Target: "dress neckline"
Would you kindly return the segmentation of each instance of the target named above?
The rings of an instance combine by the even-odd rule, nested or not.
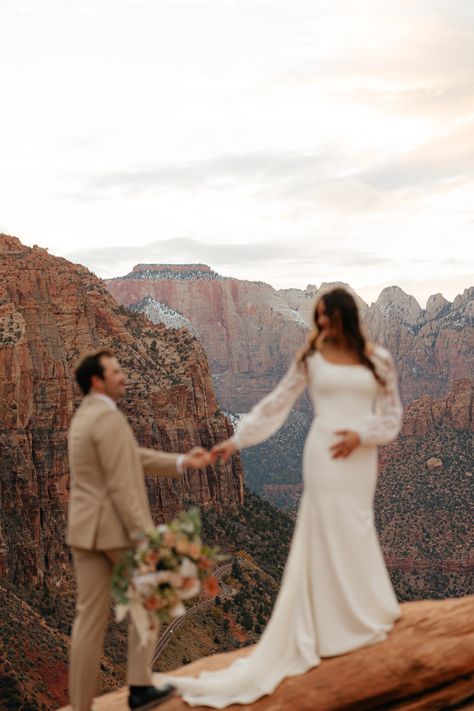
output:
[[[328,360],[322,355],[320,351],[315,351],[326,364],[338,367],[367,367],[362,363],[336,363]]]

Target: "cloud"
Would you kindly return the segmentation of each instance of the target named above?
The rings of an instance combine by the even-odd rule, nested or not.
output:
[[[469,121],[463,122],[453,130],[435,138],[394,160],[386,161],[380,166],[365,171],[353,176],[380,190],[395,190],[415,187],[420,188],[435,184],[451,182],[455,179],[470,181],[474,179],[474,119]]]
[[[401,3],[397,0],[359,0],[356,4],[350,0],[333,0],[326,4],[314,3],[306,18],[306,30],[294,51],[293,60],[268,79],[268,92],[284,88],[295,91],[312,90],[324,94],[323,107],[337,102],[350,119],[354,109],[358,107],[389,117],[412,115],[430,123],[473,113],[473,61],[472,40],[474,29],[474,16],[471,0],[412,0],[408,3]]]
[[[250,153],[229,154],[211,158],[174,164],[170,163],[126,170],[106,172],[94,178],[72,196],[77,201],[91,201],[117,197],[164,197],[168,191],[205,193],[211,191],[240,191],[256,195],[259,199],[278,200],[290,210],[296,204],[309,213],[337,212],[341,215],[372,211],[380,207],[389,210],[399,205],[399,198],[411,202],[427,195],[426,190],[458,188],[474,179],[474,119],[457,122],[451,130],[442,132],[429,140],[401,153],[388,153],[344,150],[329,144],[314,152],[255,151]],[[386,193],[399,191],[400,195],[391,205],[387,200]]]
[[[469,116],[473,111],[474,77],[463,74],[459,76],[440,78],[434,78],[430,77],[407,86],[405,81],[401,87],[397,82],[392,86],[386,84],[378,86],[351,88],[341,92],[346,102],[367,105],[388,115],[410,116],[429,116],[432,122],[434,118],[443,121],[450,117],[454,119],[464,115]]]
[[[167,163],[104,173],[88,181],[82,190],[74,195],[79,198],[103,196],[112,191],[122,194],[144,194],[157,191],[164,188],[189,190],[210,187],[224,188],[232,184],[249,182],[253,185],[269,185],[273,183],[298,184],[319,183],[330,169],[334,170],[343,158],[334,147],[328,147],[317,152],[295,152],[259,151],[230,154],[199,160],[177,163]]]
[[[231,244],[225,243],[210,243],[186,238],[159,241],[141,246],[112,246],[104,248],[80,250],[63,254],[68,260],[86,265],[94,271],[109,276],[124,275],[119,270],[124,267],[128,272],[136,263],[205,263],[216,269],[232,271],[235,267],[242,268],[249,265],[255,266],[286,265],[299,264],[310,261],[315,262],[322,266],[328,264],[340,268],[357,265],[368,267],[380,267],[389,265],[394,260],[363,249],[359,251],[321,247],[316,243],[296,242],[292,241],[281,243],[256,241],[248,243]]]
[[[336,246],[329,248],[314,242],[291,241],[285,242],[266,242],[258,241],[237,244],[204,242],[188,238],[182,238],[158,241],[143,245],[113,246],[96,249],[79,250],[62,255],[71,261],[81,263],[100,273],[107,271],[109,276],[122,276],[119,266],[128,264],[127,270],[137,263],[205,263],[218,270],[230,270],[247,266],[296,265],[312,262],[317,263],[323,269],[335,270],[350,267],[375,269],[399,264],[396,258],[385,256],[365,249],[353,250]],[[448,265],[453,268],[466,264],[465,260],[452,258]],[[428,268],[434,265],[430,259],[417,260],[422,268]]]
[[[441,269],[459,269],[445,258],[466,251],[473,235],[473,170],[474,14],[469,0],[226,0],[81,0],[75,9],[59,0],[47,0],[31,19],[18,18],[17,3],[6,0],[11,12],[0,11],[5,29],[0,58],[18,56],[3,88],[5,130],[0,131],[2,220],[14,232],[57,251],[69,239],[71,255],[105,276],[125,273],[138,261],[202,261],[225,273],[290,285],[321,278],[347,280],[366,269],[365,282],[414,278],[410,265],[416,264],[421,274],[435,265],[414,258],[436,256]],[[152,245],[95,249],[102,244],[126,245],[135,241]],[[13,39],[20,33],[24,39],[20,55]]]

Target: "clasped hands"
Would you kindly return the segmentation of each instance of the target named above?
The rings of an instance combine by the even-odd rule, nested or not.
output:
[[[209,451],[201,447],[194,447],[185,455],[183,463],[185,468],[202,468],[215,463],[219,458],[226,463],[231,456],[237,452],[237,448],[232,439],[227,439],[216,445]],[[342,438],[329,448],[332,458],[347,458],[352,452],[360,443],[360,437],[356,432],[349,430],[339,430],[334,433]]]
[[[225,463],[237,450],[237,448],[230,438],[216,445],[209,451],[201,447],[193,447],[189,452],[184,455],[183,463],[184,469],[193,468],[200,469],[213,464],[219,459],[222,459]]]

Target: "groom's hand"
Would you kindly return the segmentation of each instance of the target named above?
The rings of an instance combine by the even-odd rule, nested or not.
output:
[[[210,452],[201,447],[193,447],[188,453],[184,455],[182,465],[184,469],[199,469],[204,468],[209,465],[213,463],[213,458]]]
[[[237,452],[237,448],[230,438],[214,446],[211,451],[211,454],[215,459],[220,458],[225,462],[234,454]]]

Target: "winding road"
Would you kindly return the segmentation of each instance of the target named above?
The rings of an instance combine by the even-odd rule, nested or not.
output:
[[[153,657],[152,666],[153,667],[174,633],[183,623],[186,617],[197,610],[202,610],[214,604],[217,595],[209,599],[199,603],[187,609],[184,615],[173,620],[168,625],[158,640]],[[224,564],[215,570],[214,575],[220,585],[220,589],[218,595],[223,600],[234,596],[237,591],[222,581],[222,576],[232,568],[232,562]]]

